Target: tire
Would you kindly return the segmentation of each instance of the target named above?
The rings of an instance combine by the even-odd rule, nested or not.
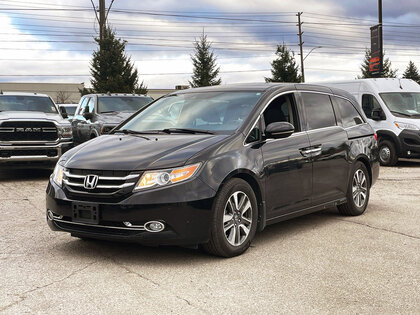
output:
[[[393,142],[388,140],[381,140],[379,144],[379,160],[381,165],[384,166],[392,166],[396,164],[398,160],[398,158],[395,146]]]
[[[241,254],[248,249],[256,233],[258,213],[257,200],[254,191],[246,181],[238,178],[235,178],[228,181],[221,189],[216,196],[213,206],[213,218],[211,224],[211,232],[210,241],[203,245],[204,250],[211,254],[224,257],[233,257]]]
[[[368,171],[365,165],[361,162],[357,161],[354,166],[349,181],[348,189],[347,194],[347,202],[344,204],[338,206],[338,210],[341,215],[350,216],[356,216],[360,215],[364,213],[368,204],[370,193],[370,180]]]

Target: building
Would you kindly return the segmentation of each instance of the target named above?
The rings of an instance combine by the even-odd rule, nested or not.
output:
[[[83,83],[19,83],[8,83],[0,82],[0,90],[7,92],[34,92],[42,94],[46,94],[50,96],[56,103],[78,103],[80,98],[80,94],[79,89],[83,89],[84,85]]]

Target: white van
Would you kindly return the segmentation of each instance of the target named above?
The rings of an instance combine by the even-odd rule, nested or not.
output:
[[[343,89],[353,94],[361,106],[368,119],[368,121],[377,133],[379,144],[379,156],[381,164],[389,166],[396,164],[399,157],[408,158],[420,158],[420,85],[410,79],[379,78],[377,79],[360,79],[348,81],[326,82],[322,82],[322,85]]]

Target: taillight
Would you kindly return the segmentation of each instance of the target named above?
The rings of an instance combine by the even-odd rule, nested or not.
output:
[[[377,134],[375,132],[374,136],[376,141],[378,141]]]

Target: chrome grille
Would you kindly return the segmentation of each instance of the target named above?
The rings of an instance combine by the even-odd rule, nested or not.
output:
[[[81,200],[89,200],[93,198],[119,198],[122,196],[127,194],[132,191],[139,178],[140,174],[134,174],[122,171],[96,171],[67,169],[64,173],[63,182],[67,192],[71,197]],[[99,177],[95,188],[86,188],[84,183],[87,176],[96,175]]]

